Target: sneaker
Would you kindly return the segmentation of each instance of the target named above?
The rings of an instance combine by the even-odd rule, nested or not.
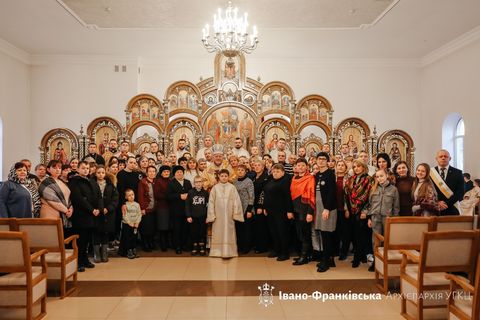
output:
[[[130,259],[134,259],[135,257],[135,256],[132,249],[129,249],[127,252],[127,258]]]

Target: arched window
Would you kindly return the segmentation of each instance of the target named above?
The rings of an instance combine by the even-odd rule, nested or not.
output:
[[[465,126],[463,118],[460,118],[458,122],[457,122],[454,139],[454,156],[453,158],[455,167],[461,170],[463,170],[464,162],[464,142],[465,130]]]
[[[442,133],[442,148],[448,150],[452,158],[451,165],[459,169],[463,170],[464,164],[464,146],[465,126],[463,118],[460,114],[452,113],[447,116],[443,124]]]

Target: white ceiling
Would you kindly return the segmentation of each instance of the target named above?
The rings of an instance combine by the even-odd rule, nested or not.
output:
[[[260,43],[253,55],[260,58],[278,57],[285,58],[327,58],[418,59],[474,28],[480,25],[480,0],[401,0],[375,24],[367,28],[327,29],[327,25],[337,27],[372,23],[382,12],[379,7],[385,8],[394,2],[386,0],[279,0],[275,1],[259,0],[238,0],[237,4],[241,11],[248,11],[250,23],[258,25]],[[0,38],[31,54],[78,54],[140,56],[209,57],[200,42],[202,26],[211,19],[215,8],[224,5],[224,0],[157,0],[157,8],[169,8],[159,17],[161,29],[98,29],[85,27],[56,0],[0,0]],[[116,2],[123,5],[127,2],[136,2],[131,11],[133,21],[144,19],[151,25],[155,17],[150,6],[140,6],[139,3],[153,3],[153,0],[81,0],[84,4],[99,3],[110,6],[113,14]],[[121,17],[104,23],[135,26],[145,26],[144,22],[134,22]],[[98,17],[90,21],[85,17],[87,23],[103,22]],[[353,16],[347,8],[356,10]],[[343,3],[332,7],[332,2]],[[94,7],[88,12],[96,12]],[[332,10],[341,8],[342,12]],[[364,10],[370,14],[364,16]]]
[[[148,0],[56,0],[63,6],[84,25],[98,29],[103,28],[191,28],[195,29],[208,23],[217,8],[225,8],[227,0],[180,0],[172,1]],[[238,8],[240,13],[247,11],[254,19],[254,23],[264,28],[353,28],[366,27],[375,23],[400,0],[324,0],[316,1],[308,0],[238,0],[231,3]]]

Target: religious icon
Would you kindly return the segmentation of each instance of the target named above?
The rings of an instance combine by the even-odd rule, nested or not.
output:
[[[159,118],[159,108],[157,106],[153,106],[151,109],[151,119],[154,120],[158,120]]]
[[[220,134],[221,128],[220,123],[217,119],[216,117],[216,113],[212,113],[207,123],[207,131],[210,136],[212,136],[215,143],[219,143],[220,141]]]
[[[249,116],[246,112],[243,116],[243,118],[240,123],[239,127],[240,131],[240,137],[242,138],[243,142],[245,148],[250,148],[253,143],[253,134],[254,136],[253,129],[254,125],[252,120],[248,118],[250,117]]]
[[[179,140],[181,139],[185,140],[185,146],[184,150],[194,154],[196,150],[194,149],[195,146],[191,144],[194,143],[194,135],[192,131],[189,127],[183,126],[179,126],[173,135],[173,140],[174,152],[180,149],[178,148]]]
[[[109,143],[111,139],[116,139],[117,137],[115,132],[114,129],[108,126],[103,126],[99,128],[98,128],[95,133],[94,140],[95,143],[98,147],[98,153],[103,156],[104,155],[108,148]]]
[[[263,101],[263,106],[262,104],[263,111],[267,111],[271,109],[272,107],[271,99],[270,95],[264,95],[262,99]]]
[[[206,131],[208,135],[212,136],[215,144],[223,145],[225,148],[232,147],[236,137],[241,137],[244,142],[249,142],[243,146],[247,148],[253,143],[254,135],[254,119],[246,112],[240,108],[232,107],[224,107],[212,113],[206,120]]]
[[[148,103],[144,103],[142,104],[141,105],[141,118],[144,119],[149,119],[150,117],[150,110],[149,105]]]
[[[290,98],[288,95],[284,95],[282,98],[282,109],[286,111],[288,111],[289,108]]]
[[[300,111],[301,115],[301,123],[307,122],[309,117],[309,113],[307,108],[305,106],[303,109],[302,107]]]
[[[178,99],[178,107],[181,109],[187,108],[188,106],[188,93],[186,90],[182,90],[179,92]]]
[[[346,144],[348,147],[348,154],[355,157],[358,153],[360,147],[360,150],[364,150],[365,148],[362,141],[363,141],[362,135],[360,130],[359,129],[354,127],[346,128],[342,135],[341,144]]]
[[[347,145],[349,149],[349,154],[355,158],[357,157],[358,151],[358,147],[356,142],[354,139],[353,135],[349,135],[349,136],[348,140]]]
[[[50,158],[51,159],[60,161],[62,164],[66,164],[68,161],[68,156],[70,147],[70,143],[65,139],[64,138],[60,138],[54,140],[51,145],[52,147],[55,146],[55,149],[51,148],[52,152]]]
[[[140,112],[138,106],[134,106],[134,108],[133,106],[131,110],[132,116],[132,123],[138,120],[140,120]]]
[[[309,120],[317,120],[318,114],[318,105],[314,103],[313,103],[309,105]]]
[[[174,110],[177,109],[178,105],[178,99],[176,95],[172,94],[171,96],[170,94],[169,101],[169,108],[170,110]]]
[[[402,160],[402,154],[398,145],[398,142],[396,141],[391,143],[391,147],[389,152],[388,153],[390,157],[392,165],[392,167],[395,166],[396,163]],[[403,142],[402,145],[403,147]]]
[[[231,80],[235,78],[236,74],[236,69],[235,62],[230,56],[225,62],[224,77],[229,80]]]
[[[271,97],[272,104],[272,108],[276,109],[280,108],[281,104],[281,95],[279,91],[273,91]]]
[[[328,116],[327,109],[325,107],[321,107],[319,111],[319,120],[322,122],[327,124],[328,122]]]

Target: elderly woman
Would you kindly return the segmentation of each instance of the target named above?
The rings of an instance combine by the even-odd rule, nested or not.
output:
[[[0,189],[0,218],[28,218],[37,217],[41,204],[39,195],[36,189],[36,184],[31,180],[27,178],[28,173],[26,165],[21,162],[17,162],[11,169],[7,181],[3,183]]]
[[[40,217],[42,218],[57,219],[62,219],[64,228],[71,228],[72,226],[70,219],[73,213],[73,209],[70,202],[70,190],[68,187],[60,178],[62,170],[62,163],[58,160],[51,160],[47,165],[47,169],[48,177],[43,180],[39,187],[39,191],[41,198],[41,204]]]

